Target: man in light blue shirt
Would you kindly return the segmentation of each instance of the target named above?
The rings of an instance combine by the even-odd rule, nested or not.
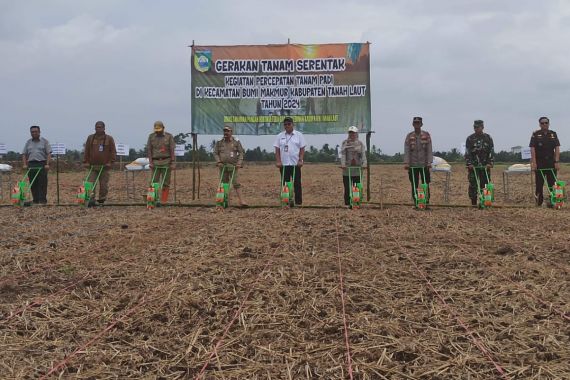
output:
[[[294,171],[294,196],[296,205],[302,205],[301,166],[302,168],[306,144],[305,139],[302,133],[294,130],[294,125],[292,117],[285,117],[283,121],[284,131],[278,134],[274,144],[276,160],[276,164],[284,178],[284,181],[290,181]]]

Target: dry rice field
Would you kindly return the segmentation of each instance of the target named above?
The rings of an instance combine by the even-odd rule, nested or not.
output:
[[[450,180],[449,204],[443,201],[444,173],[433,174],[431,211],[412,210],[406,172],[399,166],[372,166],[371,203],[358,210],[343,209],[340,170],[332,165],[308,165],[303,169],[304,207],[289,209],[278,208],[279,175],[273,166],[249,164],[240,174],[245,198],[252,208],[211,208],[217,181],[215,168],[207,166],[201,169],[200,199],[192,200],[192,172],[188,168],[176,171],[176,205],[148,211],[142,204],[148,174],[136,173],[134,194],[127,195],[124,172],[113,172],[108,206],[89,209],[73,205],[73,194],[85,173],[60,173],[60,204],[56,206],[55,174],[50,174],[49,206],[10,207],[4,190],[0,211],[0,379],[66,378],[77,379],[570,379],[570,233],[567,208],[557,211],[533,206],[529,174],[511,176],[509,200],[503,190],[502,166],[493,171],[498,206],[484,211],[468,207],[466,169],[455,165]],[[561,178],[570,178],[570,168],[563,168]]]

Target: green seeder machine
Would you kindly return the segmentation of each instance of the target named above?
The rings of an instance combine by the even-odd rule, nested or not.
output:
[[[162,194],[164,183],[168,173],[169,167],[168,165],[159,165],[154,167],[153,174],[151,180],[147,193],[147,198],[146,196],[147,204],[147,209],[153,209],[158,206],[160,206],[160,198]],[[160,182],[156,181],[157,175],[159,170],[164,170],[164,174],[163,174]]]
[[[229,205],[229,197],[232,184],[236,169],[235,165],[229,164],[224,164],[221,169],[220,174],[220,179],[219,184],[216,195],[216,206],[219,208],[227,208]],[[226,173],[230,173],[231,170],[231,174],[229,177],[229,182],[224,182],[224,176]]]
[[[91,165],[88,172],[86,177],[82,184],[79,188],[76,196],[78,204],[83,205],[86,207],[93,207],[95,204],[94,194],[95,188],[99,181],[99,179],[104,168],[102,164],[99,167],[97,176],[94,182],[89,181],[91,174],[96,166],[95,165]]]
[[[11,202],[16,206],[21,207],[27,205],[29,205],[29,201],[27,201],[30,190],[37,177],[42,169],[42,167],[29,167],[24,175],[20,181],[12,188],[11,195]],[[36,171],[31,181],[29,181],[29,175],[32,171]]]
[[[350,206],[351,209],[357,209],[361,207],[363,194],[362,175],[362,168],[358,166],[352,167],[347,167],[349,179],[350,197],[349,196]],[[359,182],[353,182],[351,172],[356,171],[359,177]]]
[[[490,182],[490,178],[489,173],[486,166],[474,166],[473,168],[476,181],[477,185],[478,197],[478,207],[482,209],[492,207],[494,200],[495,202],[494,191],[494,185]],[[477,171],[483,171],[485,174],[487,180],[487,184],[482,189],[481,186],[479,176]]]
[[[296,166],[283,166],[281,176],[281,185],[280,200],[281,206],[285,208],[288,207],[292,207],[294,204],[294,183]],[[292,167],[292,175],[289,181],[285,181],[285,169],[288,167]]]
[[[561,209],[567,199],[566,190],[565,186],[566,182],[564,181],[558,180],[555,169],[551,168],[546,169],[537,169],[540,173],[546,185],[549,193],[550,203],[554,209]],[[549,172],[551,173],[555,181],[553,187],[549,186],[545,173]]]
[[[428,204],[429,200],[429,186],[426,180],[425,167],[422,166],[418,167],[409,167],[412,172],[412,183],[414,191],[414,205],[416,209],[424,210],[427,209]],[[416,182],[415,171],[421,171],[422,184]]]

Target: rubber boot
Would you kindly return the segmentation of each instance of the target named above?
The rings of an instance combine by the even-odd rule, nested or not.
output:
[[[168,199],[169,192],[169,188],[163,188],[162,190],[161,197],[161,201],[162,205],[166,204]]]

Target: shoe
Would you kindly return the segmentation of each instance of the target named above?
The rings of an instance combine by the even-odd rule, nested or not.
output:
[[[540,194],[536,196],[536,204],[538,207],[542,206],[544,198],[543,199],[543,194]]]
[[[477,198],[471,198],[471,205],[473,206],[477,206]]]
[[[97,203],[100,205],[103,205],[105,203],[105,199],[100,199],[98,201],[97,199]]]
[[[96,201],[94,199],[90,199],[92,200],[89,200],[87,207],[90,208],[95,207],[96,205]]]

